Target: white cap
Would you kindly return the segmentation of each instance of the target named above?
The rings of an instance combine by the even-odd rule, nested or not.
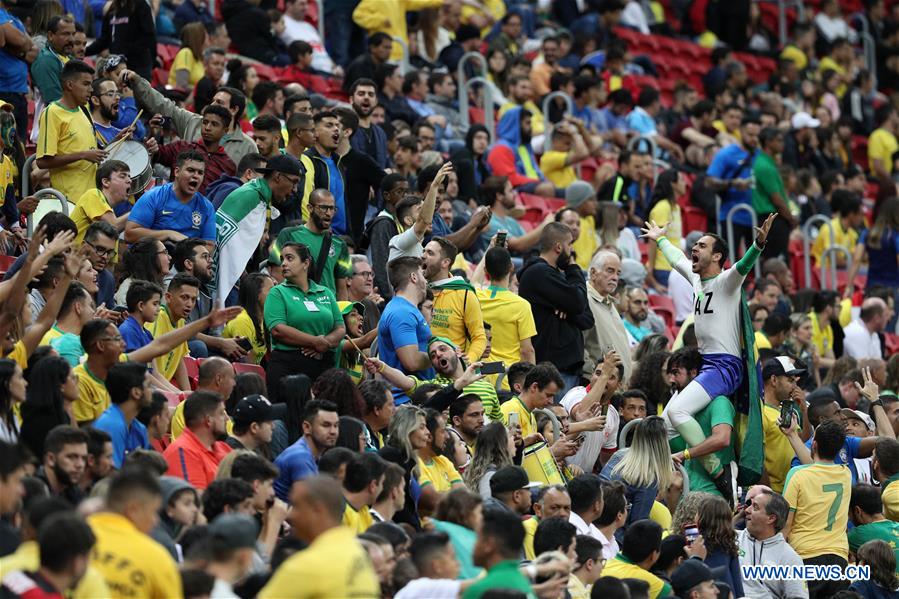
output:
[[[846,418],[852,418],[857,419],[863,422],[869,432],[875,432],[875,424],[871,416],[859,410],[853,410],[849,408],[843,408],[841,411]]]
[[[813,118],[808,112],[798,112],[791,118],[791,124],[793,129],[816,128],[820,126],[821,124],[820,120]]]

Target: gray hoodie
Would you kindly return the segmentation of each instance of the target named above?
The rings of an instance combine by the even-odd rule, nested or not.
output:
[[[760,565],[771,566],[777,565],[788,566],[803,566],[803,561],[785,540],[782,534],[778,533],[763,541],[754,539],[747,530],[741,530],[737,536],[740,566]],[[809,594],[805,583],[801,581],[767,580],[749,580],[743,577],[743,585],[745,596],[751,598],[765,599],[774,598],[781,599],[808,598]]]
[[[162,492],[162,503],[159,512],[159,522],[149,535],[166,548],[176,561],[180,563],[181,559],[175,540],[181,530],[181,525],[170,519],[166,512],[166,508],[176,493],[188,489],[194,491],[199,506],[199,496],[194,488],[188,483],[182,479],[170,476],[161,476],[159,481]]]

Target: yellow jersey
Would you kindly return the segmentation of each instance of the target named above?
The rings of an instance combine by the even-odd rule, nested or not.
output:
[[[820,266],[823,252],[827,248],[831,246],[831,227],[833,230],[834,240],[833,245],[841,245],[851,253],[853,252],[859,237],[858,231],[851,227],[844,229],[838,216],[831,219],[831,226],[822,226],[819,230],[818,237],[816,238],[811,250],[811,255],[814,259],[816,263]]]
[[[675,202],[667,200],[661,200],[655,204],[649,214],[649,221],[658,223],[662,227],[664,222],[668,224],[668,231],[666,235],[670,242],[677,247],[681,246],[682,228],[681,211],[679,205]],[[661,251],[656,251],[653,264],[647,264],[647,268],[654,270],[671,271],[672,267]]]
[[[86,230],[92,223],[98,220],[105,214],[114,211],[105,196],[101,190],[94,188],[84,192],[76,202],[75,207],[70,216],[77,226],[78,231],[75,241],[79,244],[83,241]]]
[[[521,427],[521,435],[523,439],[530,435],[538,432],[537,427],[536,419],[532,413],[519,397],[514,397],[499,406],[503,416],[503,423],[509,427],[510,414],[518,414],[518,420]]]
[[[492,335],[490,361],[503,361],[507,368],[521,360],[521,341],[536,336],[537,332],[531,307],[527,300],[505,288],[491,286],[477,290],[484,322],[490,324]]]
[[[649,584],[649,595],[650,599],[657,599],[661,597],[666,597],[672,594],[672,589],[670,585],[657,576],[631,562],[623,553],[619,554],[606,562],[602,572],[602,576],[609,576],[620,579],[631,578],[641,580]]]
[[[596,231],[596,225],[594,216],[580,216],[580,230],[578,238],[572,243],[572,248],[576,255],[576,262],[584,270],[588,270],[593,255],[599,247]]]
[[[434,460],[428,461],[418,458],[419,474],[418,480],[421,487],[430,485],[437,491],[442,493],[451,490],[453,484],[462,482],[461,476],[451,461],[446,456],[435,456]]]
[[[181,578],[176,565],[167,550],[149,536],[139,531],[130,520],[117,513],[101,512],[89,517],[88,521],[97,539],[92,555],[92,565],[102,574],[114,597],[127,597],[135,599],[175,599],[183,596]]]
[[[540,168],[546,178],[557,187],[562,188],[566,188],[577,180],[577,175],[573,166],[565,163],[569,152],[553,150],[544,153],[540,160]]]
[[[833,350],[834,335],[829,322],[825,322],[822,326],[819,324],[817,314],[813,311],[808,314],[812,322],[812,341],[816,348],[818,355],[825,356],[829,350]]]
[[[28,367],[28,356],[24,343],[20,338],[14,345],[13,349],[4,357],[7,359],[11,359],[17,363],[24,372]]]
[[[73,368],[78,380],[79,398],[73,405],[73,412],[78,423],[96,420],[109,406],[111,401],[104,381],[95,376],[90,370],[86,361]]]
[[[4,206],[8,189],[12,187],[13,198],[15,195],[15,176],[14,172],[15,166],[11,158],[0,152],[0,207]]]
[[[165,380],[172,380],[183,358],[189,354],[189,349],[186,341],[178,345],[171,351],[158,357],[154,361],[155,369]],[[155,321],[145,323],[145,328],[150,331],[154,339],[184,326],[186,321],[183,318],[173,323],[169,312],[166,306],[162,306],[159,314]]]
[[[765,457],[765,470],[769,476],[769,485],[775,492],[783,493],[784,483],[791,466],[792,459],[796,456],[786,436],[782,432],[778,425],[780,417],[780,409],[763,403],[761,409],[763,426]],[[801,413],[794,408],[794,412],[801,423]]]
[[[225,325],[222,335],[223,338],[232,338],[243,337],[249,340],[251,346],[251,350],[250,354],[255,364],[260,364],[267,351],[266,345],[264,339],[259,339],[252,321],[246,309],[242,309],[239,315]]]
[[[354,599],[381,599],[381,589],[367,553],[356,538],[356,532],[344,526],[338,526],[319,535],[307,549],[296,553],[283,562],[259,594],[260,599],[329,599],[350,596]]]
[[[345,507],[342,524],[355,532],[355,534],[361,534],[374,524],[373,519],[369,510],[369,506],[363,506],[360,510],[356,510],[348,501],[345,501]]]
[[[892,173],[893,167],[893,156],[899,149],[899,141],[893,133],[883,128],[878,128],[869,136],[867,150],[869,165],[869,169],[874,173],[874,160],[881,160],[887,173]]]
[[[37,145],[37,158],[60,156],[73,154],[98,148],[92,122],[85,110],[80,107],[70,109],[57,102],[51,102],[40,115],[40,124]],[[51,186],[59,191],[70,201],[77,201],[87,190],[96,188],[95,179],[98,165],[81,159],[58,168],[50,169]]]
[[[895,522],[899,521],[899,484],[895,484],[899,478],[899,474],[887,479],[883,485],[882,497],[883,509],[883,513],[886,518]]]
[[[433,317],[430,327],[433,335],[446,337],[465,352],[469,362],[479,361],[482,353],[486,348],[486,336],[483,324],[483,318],[477,294],[473,290],[458,288],[439,288],[441,283],[435,283],[436,287],[432,288],[434,295]]]
[[[522,522],[526,534],[525,535],[524,545],[525,559],[533,561],[536,557],[534,550],[534,538],[539,521],[539,520],[536,516],[532,516]]]
[[[783,495],[790,505],[790,510],[794,518],[788,542],[803,560],[826,554],[834,554],[846,559],[849,550],[846,532],[848,523],[848,509],[852,486],[851,472],[846,465],[815,463],[791,468],[784,484]]]
[[[201,80],[205,73],[202,59],[197,59],[190,48],[184,47],[179,50],[176,55],[170,69],[168,81],[168,85],[174,87],[177,85],[177,71],[186,69],[189,73],[189,84],[192,89]]]
[[[37,571],[40,566],[39,544],[35,541],[25,541],[17,548],[15,552],[0,559],[0,573],[6,573],[14,571]],[[84,575],[79,581],[74,590],[65,595],[71,599],[93,599],[112,596],[103,576],[97,569],[89,565]]]

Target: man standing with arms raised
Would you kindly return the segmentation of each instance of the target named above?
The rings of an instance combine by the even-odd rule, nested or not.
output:
[[[718,395],[733,396],[747,375],[755,376],[754,372],[748,374],[742,357],[743,333],[741,310],[745,304],[741,301],[742,283],[764,248],[768,233],[777,215],[772,213],[756,231],[756,239],[738,263],[725,270],[724,265],[727,258],[727,246],[725,241],[717,235],[707,234],[700,238],[691,250],[691,261],[665,237],[666,227],[647,222],[643,230],[644,236],[655,242],[673,268],[692,284],[695,296],[694,327],[703,361],[700,372],[666,407],[663,415],[683,438],[689,448],[699,446],[706,438],[694,416],[703,409]],[[728,469],[730,465],[722,465],[713,453],[703,457],[703,465],[712,477],[717,479],[721,469]]]

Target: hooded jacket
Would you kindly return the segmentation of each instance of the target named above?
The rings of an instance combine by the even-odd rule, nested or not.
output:
[[[540,257],[534,257],[527,262],[519,273],[519,295],[530,302],[538,334],[532,339],[537,362],[550,361],[563,373],[578,373],[583,365],[584,345],[583,331],[594,327],[594,319],[588,305],[585,278],[579,266],[573,261],[562,269],[555,268]],[[563,319],[558,316],[557,312],[564,312],[567,317]]]
[[[206,196],[212,203],[214,207],[218,210],[228,195],[233,191],[243,185],[242,181],[239,177],[223,174],[206,188]]]
[[[274,38],[271,32],[271,25],[270,20],[265,11],[245,0],[226,0],[222,7],[222,16],[226,24],[229,35],[240,54],[271,65],[275,60],[277,54]]]
[[[176,546],[175,539],[181,531],[182,526],[169,517],[166,510],[169,503],[176,494],[184,490],[192,490],[199,505],[199,498],[195,489],[188,483],[182,479],[171,476],[161,476],[159,481],[162,492],[162,502],[159,512],[159,522],[149,535],[166,549],[179,564],[181,560]]]
[[[765,565],[802,566],[804,562],[786,541],[780,532],[763,541],[753,538],[746,529],[739,531],[737,540],[740,566]],[[808,597],[808,590],[804,582],[799,580],[752,580],[744,578],[742,582],[745,596],[751,598],[776,598],[781,599],[801,597]]]
[[[517,106],[505,111],[497,126],[497,142],[491,150],[487,159],[494,175],[508,177],[514,188],[529,183],[539,183],[545,178],[539,167],[529,143],[523,143],[521,137],[521,107]]]

